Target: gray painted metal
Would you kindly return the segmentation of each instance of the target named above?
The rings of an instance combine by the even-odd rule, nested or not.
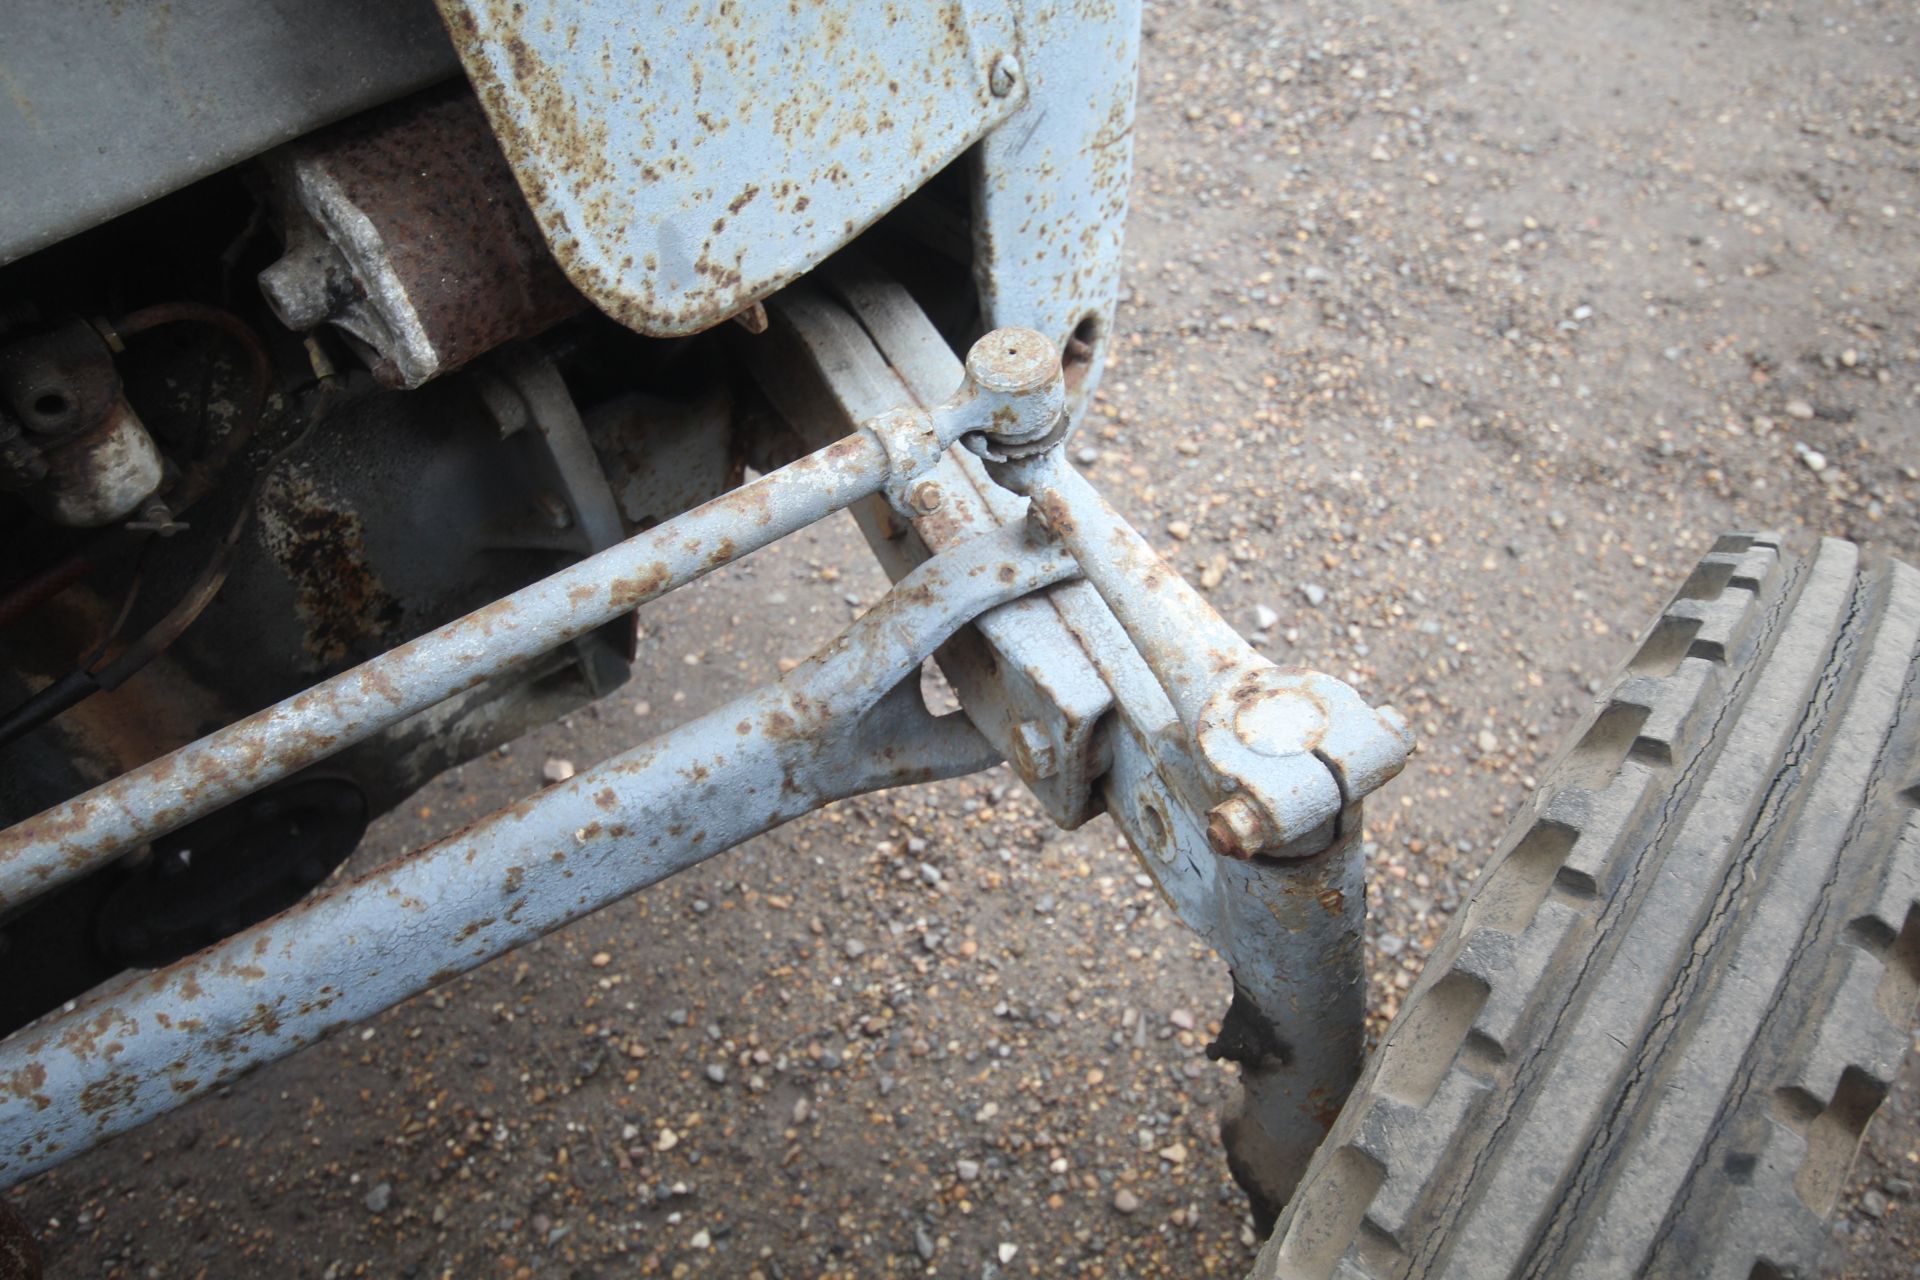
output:
[[[1023,106],[986,137],[976,151],[973,178],[974,275],[986,321],[991,326],[1017,325],[1039,330],[1065,351],[1070,413],[1077,419],[1100,376],[1114,315],[1132,167],[1132,138],[1140,28],[1139,0],[1020,0],[1021,64],[1028,88]]]
[[[1356,1077],[1364,1048],[1364,885],[1359,804],[1342,806],[1331,773],[1309,757],[1304,779],[1319,795],[1333,794],[1341,832],[1315,856],[1290,860],[1221,858],[1210,845],[1206,813],[1222,794],[1206,775],[1188,726],[1137,642],[1142,638],[1193,694],[1181,699],[1194,725],[1205,724],[1206,689],[1221,671],[1270,669],[1077,475],[1068,480],[1058,450],[1028,468],[1050,476],[1078,536],[1069,545],[1098,565],[1141,634],[1133,637],[1090,581],[1071,582],[996,610],[944,646],[937,657],[972,719],[1002,749],[1055,818],[1107,810],[1178,917],[1226,959],[1234,975],[1235,1001],[1215,1052],[1241,1063],[1244,1092],[1225,1125],[1236,1173],[1271,1204],[1285,1199]],[[921,388],[951,385],[952,354],[902,288],[856,266],[836,264],[822,280],[834,299],[802,287],[772,300],[773,328],[751,348],[760,380],[797,425],[851,421],[909,401]],[[877,496],[854,507],[879,560],[895,576],[962,530],[1026,522],[1028,503],[992,482],[978,458],[956,447],[928,475],[944,495],[935,510],[899,518]],[[1375,714],[1339,683],[1314,673],[1288,672],[1340,710],[1338,734],[1374,724]],[[1039,730],[1060,772],[1041,777],[1019,744],[1022,730]],[[1093,802],[1062,788],[1065,774],[1095,789]],[[1375,743],[1404,753],[1403,742]]]
[[[114,0],[10,0],[0,17],[0,239],[0,263],[11,261],[338,119],[458,74],[460,64],[428,0],[197,0],[193,3],[129,4]]]
[[[954,638],[937,657],[973,721],[1015,766],[1053,821],[1070,829],[1097,813],[1091,784],[1100,771],[1097,728],[1113,701],[1059,614],[1069,610],[1104,607],[1085,584],[1068,584],[1051,593],[1009,605]],[[746,349],[753,369],[809,445],[887,410],[937,402],[960,374],[960,361],[903,287],[866,269],[834,265],[824,281],[833,299],[806,285],[785,290],[768,304],[774,320],[770,333]],[[928,471],[921,483],[933,485],[939,499],[931,509],[898,511],[876,496],[853,509],[882,568],[896,580],[936,551],[986,530],[1024,520],[1024,503],[992,481],[970,451],[954,447]],[[1027,738],[1036,739],[1054,765],[1043,777],[1035,768]]]
[[[22,901],[495,676],[571,640],[672,589],[882,489],[901,461],[930,457],[922,438],[945,445],[997,421],[1019,430],[1060,413],[1059,365],[1044,340],[1029,331],[995,331],[974,347],[960,391],[931,413],[890,413],[836,443],[641,534],[23,822],[0,833],[0,911]]]
[[[778,681],[447,838],[124,989],[0,1043],[0,1187],[25,1178],[297,1048],[834,799],[875,789],[978,771],[999,758],[962,714],[933,718],[919,695],[918,668],[937,646],[971,618],[1078,572],[1059,548],[1033,547],[1016,527],[960,544],[919,568],[827,648]]]
[[[699,21],[699,10],[661,0],[439,0],[448,28],[554,254],[577,288],[605,312],[639,332],[663,336],[692,334],[724,321],[823,261],[960,154],[1024,99],[1016,64],[1000,66],[1005,95],[993,93],[995,65],[1016,50],[1017,31],[1008,0],[949,0],[911,5],[885,0],[839,0],[834,4],[724,6]]]
[[[1398,774],[1414,744],[1404,718],[1391,707],[1375,709],[1333,676],[1296,668],[1282,670],[1252,649],[1055,448],[1040,456],[991,468],[1003,481],[1030,495],[1032,515],[1070,548],[1169,698],[1187,737],[1184,746],[1197,769],[1187,790],[1193,805],[1211,809],[1210,837],[1216,852],[1232,857],[1313,855],[1340,836],[1343,811]]]
[[[1110,808],[1185,919],[1226,957],[1235,977],[1235,998],[1211,1053],[1242,1065],[1243,1096],[1222,1124],[1230,1161],[1265,1218],[1285,1202],[1357,1079],[1364,1050],[1364,865],[1360,806],[1365,795],[1398,774],[1413,743],[1404,721],[1392,708],[1372,709],[1343,683],[1316,671],[1278,668],[1248,646],[1063,457],[1059,444],[1037,456],[988,466],[991,473],[1030,499],[1029,521],[1067,546],[1131,643],[1088,643],[1121,708],[1106,791]],[[989,431],[982,447],[991,454],[1001,447]]]

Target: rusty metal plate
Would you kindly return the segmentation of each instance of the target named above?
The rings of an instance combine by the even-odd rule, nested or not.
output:
[[[838,0],[834,3],[661,3],[653,0],[437,0],[448,29],[543,232],[574,285],[612,318],[657,337],[690,334],[719,323],[817,265],[951,161],[1021,102],[1026,92],[1007,0]]]

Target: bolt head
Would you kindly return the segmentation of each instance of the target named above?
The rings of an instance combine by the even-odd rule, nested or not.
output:
[[[1252,858],[1261,851],[1267,839],[1266,822],[1256,803],[1244,794],[1235,794],[1210,811],[1208,826],[1209,844],[1221,856],[1242,860]]]
[[[990,68],[989,86],[992,97],[1001,98],[1008,97],[1013,91],[1018,81],[1020,73],[1020,66],[1017,58],[1009,54],[1000,56]]]
[[[995,462],[1026,450],[1037,453],[1045,448],[1056,429],[1061,429],[1065,402],[1064,383],[1059,354],[1049,339],[1030,329],[1011,327],[991,331],[971,347],[965,363],[971,395],[978,401],[972,410],[980,424],[978,437],[983,446],[974,450]]]
[[[1003,395],[1014,396],[1042,393],[1061,379],[1060,356],[1049,339],[1031,328],[1007,327],[989,331],[970,348],[965,364],[968,375],[985,390]]]
[[[943,494],[939,485],[931,481],[923,481],[913,487],[910,496],[910,502],[914,509],[922,514],[931,514],[939,508],[943,499]]]

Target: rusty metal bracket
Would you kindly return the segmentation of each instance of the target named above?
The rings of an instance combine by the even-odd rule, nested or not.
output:
[[[1245,1096],[1226,1126],[1231,1161],[1263,1215],[1283,1202],[1358,1074],[1364,1046],[1362,797],[1397,772],[1410,744],[1395,713],[1368,707],[1351,689],[1320,673],[1275,667],[1250,648],[1061,457],[1058,421],[1005,423],[999,438],[969,437],[927,473],[938,499],[901,514],[874,500],[853,508],[882,564],[896,577],[946,542],[987,526],[1016,525],[1065,546],[1082,563],[1087,579],[1005,607],[951,640],[938,657],[972,719],[1003,751],[1058,823],[1070,826],[1105,807],[1178,917],[1229,961],[1236,995],[1215,1054],[1241,1063]],[[823,273],[824,289],[792,288],[771,301],[772,328],[750,346],[760,384],[795,427],[849,422],[941,396],[960,376],[946,344],[901,287],[856,264],[840,263]],[[1258,824],[1228,825],[1244,804]]]
[[[580,636],[641,603],[844,507],[855,506],[897,589],[839,642],[777,684],[163,972],[0,1044],[0,1183],[18,1178],[715,852],[844,794],[1011,761],[1063,826],[1108,809],[1177,913],[1229,960],[1236,994],[1215,1054],[1241,1062],[1246,1099],[1227,1125],[1230,1159],[1260,1206],[1283,1200],[1358,1073],[1362,1029],[1360,800],[1398,770],[1410,746],[1403,722],[1327,675],[1273,666],[1249,647],[1062,458],[1064,376],[1054,343],[1030,330],[994,330],[959,364],[902,290],[844,263],[825,276],[833,296],[799,288],[772,301],[755,373],[795,421],[854,429],[785,467],[0,834],[0,911]],[[965,717],[930,718],[911,676],[936,651],[967,708]],[[512,376],[505,417],[538,391],[538,369]],[[582,433],[566,421],[558,442],[578,455]],[[603,542],[610,494],[595,491]]]

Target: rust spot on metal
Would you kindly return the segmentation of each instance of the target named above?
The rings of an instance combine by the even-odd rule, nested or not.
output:
[[[608,603],[623,610],[635,607],[658,596],[672,580],[670,569],[665,563],[656,562],[643,573],[615,578],[608,586]]]
[[[137,1094],[138,1080],[130,1075],[116,1073],[88,1085],[80,1093],[78,1101],[80,1109],[84,1114],[98,1118],[133,1102]]]
[[[1033,496],[1031,503],[1039,511],[1043,525],[1061,537],[1071,537],[1077,530],[1078,526],[1070,505],[1063,496],[1051,489]]]
[[[15,1070],[0,1079],[0,1086],[15,1097],[25,1101],[37,1096],[47,1080],[47,1073],[43,1065],[33,1060],[24,1067]]]
[[[258,1035],[274,1036],[278,1034],[283,1022],[276,1009],[265,1003],[255,1004],[253,1011],[236,1026],[233,1034],[236,1039]]]
[[[1308,1116],[1323,1130],[1330,1130],[1341,1111],[1344,1099],[1324,1087],[1316,1087],[1309,1092],[1301,1107],[1302,1112]]]
[[[363,521],[355,512],[325,498],[310,481],[283,468],[269,480],[258,507],[262,543],[279,564],[295,590],[295,608],[305,624],[305,648],[311,667],[326,667],[370,646],[400,625],[404,616],[401,604],[378,580],[367,557]]]
[[[615,791],[610,787],[605,787],[594,794],[594,802],[600,809],[610,811],[617,807],[618,797]]]

